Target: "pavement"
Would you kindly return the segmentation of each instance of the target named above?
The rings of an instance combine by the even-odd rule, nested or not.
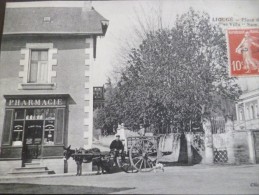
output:
[[[183,166],[165,167],[165,173],[160,170],[144,173],[126,173],[122,172],[111,174],[96,175],[88,174],[82,176],[64,175],[44,177],[24,178],[10,178],[8,179],[0,178],[0,183],[24,183],[48,185],[62,185],[85,186],[116,188],[127,188],[130,190],[121,191],[116,193],[139,194],[147,194],[145,193],[154,194],[259,194],[259,165],[243,165],[235,166],[231,165],[227,166],[217,165],[199,165],[192,166]]]

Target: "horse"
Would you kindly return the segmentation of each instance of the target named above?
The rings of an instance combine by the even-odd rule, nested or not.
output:
[[[72,156],[75,161],[76,161],[77,167],[77,172],[76,176],[78,176],[82,175],[82,163],[88,163],[93,162],[93,164],[97,165],[98,170],[97,174],[101,173],[100,172],[100,168],[102,169],[102,173],[104,173],[104,169],[107,172],[111,171],[110,170],[109,166],[107,166],[107,164],[103,158],[105,155],[106,154],[102,154],[99,148],[93,148],[86,150],[82,148],[79,148],[79,150],[75,149],[69,149],[71,148],[71,144],[69,147],[63,147],[64,149],[64,153],[63,153],[65,160],[67,160]],[[88,155],[80,156],[72,155],[75,154],[90,154]]]

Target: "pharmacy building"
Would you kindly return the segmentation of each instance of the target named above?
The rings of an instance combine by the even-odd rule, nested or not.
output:
[[[11,172],[16,168],[29,167],[30,163],[38,164],[58,173],[64,173],[63,146],[71,145],[71,148],[83,148],[87,149],[92,147],[93,125],[93,101],[92,70],[96,59],[97,38],[105,36],[109,21],[93,8],[90,2],[83,2],[74,6],[67,6],[46,2],[41,2],[39,7],[35,1],[35,6],[29,5],[17,6],[17,3],[7,3],[6,7],[1,47],[0,72],[0,175],[5,175]],[[69,172],[74,172],[75,169],[70,162]]]

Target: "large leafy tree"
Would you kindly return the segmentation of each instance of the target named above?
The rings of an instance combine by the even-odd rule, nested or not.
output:
[[[234,101],[240,96],[240,90],[234,79],[228,76],[227,63],[227,55],[225,38],[223,32],[218,26],[212,25],[208,14],[191,9],[186,13],[177,17],[175,25],[172,29],[160,29],[148,33],[138,48],[133,48],[128,57],[128,64],[119,81],[115,87],[110,88],[106,104],[106,112],[113,112],[108,116],[118,119],[118,122],[123,122],[130,126],[136,123],[143,123],[147,125],[153,124],[163,133],[171,127],[178,128],[184,131],[190,131],[194,124],[199,125],[201,120],[201,116],[205,114],[210,116],[217,112],[225,114],[222,105],[227,101]]]

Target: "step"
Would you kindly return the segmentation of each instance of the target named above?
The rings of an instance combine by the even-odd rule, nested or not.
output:
[[[25,167],[38,167],[42,164],[39,162],[34,162],[30,163],[25,163]]]
[[[36,170],[38,171],[23,172],[17,171],[19,172],[14,172],[8,173],[9,175],[16,176],[18,175],[21,176],[36,175],[48,175],[49,174],[49,170],[44,170],[40,171]]]
[[[33,167],[25,167],[13,168],[15,169],[12,171],[16,172],[26,172],[37,171],[41,171],[48,170],[48,168],[46,167],[40,166],[36,167],[37,166]]]

